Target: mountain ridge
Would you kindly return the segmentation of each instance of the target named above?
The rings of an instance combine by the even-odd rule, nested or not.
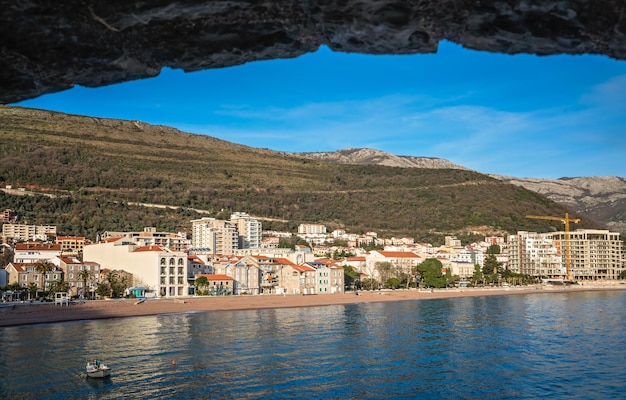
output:
[[[207,210],[213,218],[228,218],[231,211],[239,211],[276,220],[267,224],[268,229],[295,231],[299,223],[323,223],[331,229],[340,228],[356,233],[376,231],[383,237],[406,235],[431,243],[451,234],[469,238],[520,230],[557,230],[561,227],[549,221],[528,220],[525,214],[561,215],[570,210],[542,195],[469,169],[448,168],[449,164],[436,159],[428,159],[428,163],[446,168],[401,168],[378,165],[355,165],[324,161],[231,143],[208,136],[188,133],[172,128],[133,121],[80,116],[26,108],[0,106],[0,115],[0,184],[36,189],[61,194],[53,198],[18,196],[0,193],[0,207],[15,209],[30,223],[59,225],[58,232],[92,237],[106,230],[141,230],[148,225],[164,231],[186,231],[191,219],[202,217],[194,209]],[[139,203],[172,205],[172,209],[147,209],[134,205]],[[597,228],[602,225],[582,215],[584,227]],[[372,156],[380,157],[379,153],[365,152]]]
[[[556,179],[550,179],[506,176],[497,174],[486,174],[496,179],[519,186],[540,194],[579,213],[583,214],[606,225],[610,229],[626,234],[626,179],[618,176],[604,176],[564,177]],[[307,158],[349,164],[364,164],[387,165],[402,168],[437,168],[468,169],[444,159],[428,157],[400,156],[374,149],[360,148],[351,148],[330,152],[320,152],[292,153]]]

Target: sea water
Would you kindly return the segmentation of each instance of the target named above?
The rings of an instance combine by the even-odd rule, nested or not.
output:
[[[418,399],[455,399],[556,398],[617,399],[626,397],[626,291],[525,294],[262,310],[209,312],[59,323],[0,328],[0,399]],[[87,378],[84,372],[85,361],[98,357],[112,368],[111,378],[102,380]]]

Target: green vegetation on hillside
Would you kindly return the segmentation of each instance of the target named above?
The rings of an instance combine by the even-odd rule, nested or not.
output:
[[[289,224],[263,223],[277,229],[293,229],[301,222],[323,223],[332,228],[342,227],[356,233],[376,230],[381,236],[410,235],[419,240],[431,240],[442,235],[487,230],[502,231],[562,229],[552,222],[525,219],[525,214],[562,215],[568,210],[540,195],[472,171],[436,169],[406,169],[377,166],[345,165],[317,162],[262,149],[256,149],[201,135],[188,134],[168,127],[147,125],[136,121],[109,120],[14,107],[0,107],[0,183],[57,194],[57,198],[0,195],[0,208],[14,208],[30,223],[57,224],[59,233],[92,236],[103,230],[141,229],[145,226],[155,226],[164,230],[189,230],[189,220],[202,216],[188,209],[210,210],[215,217],[241,210],[257,216],[289,220]],[[184,208],[177,211],[130,206],[130,202],[165,204]],[[599,227],[587,219],[584,227]]]

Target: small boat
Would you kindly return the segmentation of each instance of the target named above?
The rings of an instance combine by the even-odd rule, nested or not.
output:
[[[87,376],[91,378],[104,378],[110,376],[111,368],[104,364],[99,360],[97,359],[92,362],[87,362],[86,369]]]

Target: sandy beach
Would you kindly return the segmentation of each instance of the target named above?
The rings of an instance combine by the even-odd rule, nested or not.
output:
[[[601,290],[626,290],[626,285],[594,286],[577,286],[541,286],[498,288],[475,288],[428,290],[415,290],[361,291],[358,296],[353,293],[341,294],[311,295],[306,296],[296,295],[273,295],[210,297],[194,297],[175,299],[150,299],[140,302],[136,299],[120,299],[74,302],[68,305],[56,305],[52,303],[0,303],[0,327],[79,320],[85,320],[193,312],[215,312],[227,310],[240,310],[315,306],[392,301],[403,301],[475,296],[514,295],[536,293],[546,293]]]

